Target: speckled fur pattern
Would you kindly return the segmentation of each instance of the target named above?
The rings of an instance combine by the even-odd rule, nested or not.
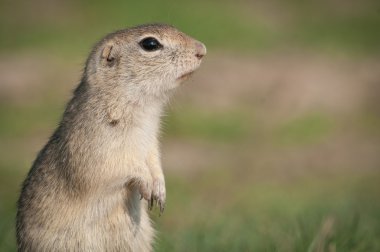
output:
[[[38,155],[23,185],[18,203],[17,222],[17,242],[19,251],[152,251],[154,232],[147,211],[153,201],[163,210],[166,197],[164,174],[161,167],[158,134],[162,111],[172,92],[183,80],[182,76],[197,69],[201,62],[201,57],[207,53],[204,45],[169,25],[153,24],[121,30],[106,36],[95,46],[87,60],[82,79],[68,104],[58,127]],[[142,49],[138,42],[147,37],[155,37],[163,46],[160,50],[150,52]]]

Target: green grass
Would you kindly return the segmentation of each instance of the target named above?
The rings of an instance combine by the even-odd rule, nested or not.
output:
[[[24,173],[20,171],[20,166],[14,165],[12,170],[6,169],[3,163],[1,163],[0,170],[0,251],[16,251],[15,228],[16,204],[17,197]]]
[[[307,115],[292,120],[281,125],[275,130],[274,141],[278,141],[276,142],[287,145],[294,144],[310,144],[319,142],[327,138],[331,133],[334,127],[334,121],[326,115],[319,113],[308,113]]]
[[[157,251],[314,251],[318,239],[327,233],[324,241],[326,246],[335,246],[338,251],[376,251],[380,249],[380,241],[376,238],[380,233],[380,224],[378,212],[380,208],[376,193],[370,187],[374,186],[378,191],[377,179],[359,178],[353,176],[342,179],[334,177],[323,181],[317,181],[313,179],[301,179],[290,186],[277,181],[276,185],[263,183],[247,184],[238,181],[220,184],[223,191],[236,191],[235,197],[224,197],[214,193],[213,188],[198,180],[194,181],[183,181],[182,185],[189,188],[180,189],[182,195],[169,195],[167,212],[161,218],[157,218],[159,233],[159,239],[157,245]],[[322,227],[330,219],[333,223],[331,229],[326,231]],[[187,198],[185,205],[180,205],[176,197]],[[310,184],[311,190],[305,190],[305,183]],[[170,189],[171,180],[169,180],[169,193]],[[209,191],[202,190],[205,186]],[[179,178],[170,178],[176,180]]]
[[[46,104],[28,104],[27,106],[23,105],[5,104],[0,105],[0,117],[2,118],[2,122],[0,125],[0,137],[7,138],[20,138],[28,136],[35,134],[42,133],[58,124],[58,122],[61,113],[63,113],[63,105],[53,104],[50,105]]]
[[[233,111],[221,113],[202,112],[200,109],[188,109],[180,111],[173,111],[168,116],[164,118],[164,129],[169,135],[174,137],[179,136],[198,139],[203,139],[209,141],[216,141],[223,142],[238,141],[249,135],[248,125],[252,125],[250,118],[238,111]]]
[[[380,222],[379,218],[380,204],[378,197],[379,188],[378,183],[379,175],[371,176],[357,176],[353,174],[343,178],[337,176],[323,181],[312,178],[304,178],[290,185],[278,179],[276,183],[256,182],[222,181],[211,185],[207,182],[213,178],[194,177],[190,179],[181,177],[168,176],[168,203],[164,216],[158,217],[157,209],[152,214],[159,232],[156,244],[156,251],[312,251],[319,238],[324,236],[324,232],[328,233],[324,241],[326,246],[334,246],[339,251],[378,251],[380,247]],[[1,219],[0,224],[0,251],[15,251],[14,227],[15,208],[13,198],[8,205],[0,208]],[[329,219],[333,222],[331,230],[323,231],[322,227]],[[224,192],[228,195],[230,190],[234,193],[234,197],[224,197]],[[9,173],[7,179],[16,180]],[[13,186],[12,192],[18,186]],[[216,193],[215,189],[222,190]]]
[[[31,4],[25,1],[0,2],[0,29],[2,36],[0,43],[0,51],[6,52],[10,50],[41,50],[53,52],[62,55],[85,55],[93,43],[105,34],[114,30],[142,23],[157,22],[166,22],[174,25],[204,42],[210,49],[237,50],[248,52],[266,51],[281,48],[302,48],[332,52],[359,53],[379,53],[380,46],[380,33],[378,28],[380,24],[379,1],[364,0],[358,9],[342,3],[336,7],[327,2],[271,1],[271,8],[272,12],[268,13],[268,6],[242,1],[200,1],[168,0],[157,2],[112,0],[106,1],[70,1],[50,3]]]

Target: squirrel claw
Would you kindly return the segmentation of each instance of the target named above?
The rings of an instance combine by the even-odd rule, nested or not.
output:
[[[161,202],[161,200],[159,203],[160,207],[160,211],[159,215],[160,217],[163,213],[165,208],[164,203]]]
[[[156,206],[159,207],[160,211],[160,215],[163,213],[164,209],[165,202],[166,196],[165,185],[165,181],[161,178],[157,178],[159,179],[155,179],[153,183],[153,187],[152,196],[156,202]]]
[[[152,196],[148,201],[148,210],[152,210],[153,208],[154,200]]]

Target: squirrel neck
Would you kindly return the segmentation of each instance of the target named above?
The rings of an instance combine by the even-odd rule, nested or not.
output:
[[[91,86],[87,81],[82,81],[81,83],[74,92],[74,96],[67,106],[64,116],[63,121],[68,121],[77,124],[84,124],[88,123],[96,125],[108,124],[113,125],[121,124],[126,128],[135,126],[140,127],[142,123],[150,122],[159,123],[159,119],[162,113],[164,105],[166,104],[169,98],[169,93],[161,96],[144,94],[140,92],[127,90],[120,87],[114,87],[108,86],[107,89],[103,89],[98,86]],[[82,113],[77,113],[79,109]],[[76,117],[80,114],[80,118]]]

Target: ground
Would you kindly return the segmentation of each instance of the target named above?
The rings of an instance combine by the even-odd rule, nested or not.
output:
[[[342,57],[330,57],[305,53],[256,55],[244,56],[237,54],[210,53],[199,71],[181,87],[170,104],[164,119],[162,133],[163,164],[168,184],[168,202],[164,215],[159,218],[155,210],[151,215],[159,232],[156,246],[157,251],[255,251],[277,250],[282,251],[333,250],[375,251],[380,248],[380,224],[379,217],[380,203],[377,198],[379,192],[380,136],[380,125],[378,105],[379,97],[378,88],[380,61],[368,57],[354,60]],[[56,125],[73,88],[80,78],[80,68],[70,61],[38,55],[19,55],[5,58],[0,63],[2,73],[0,78],[2,99],[1,116],[1,198],[0,249],[4,251],[14,249],[14,231],[15,203],[21,183],[36,154],[46,141]]]

